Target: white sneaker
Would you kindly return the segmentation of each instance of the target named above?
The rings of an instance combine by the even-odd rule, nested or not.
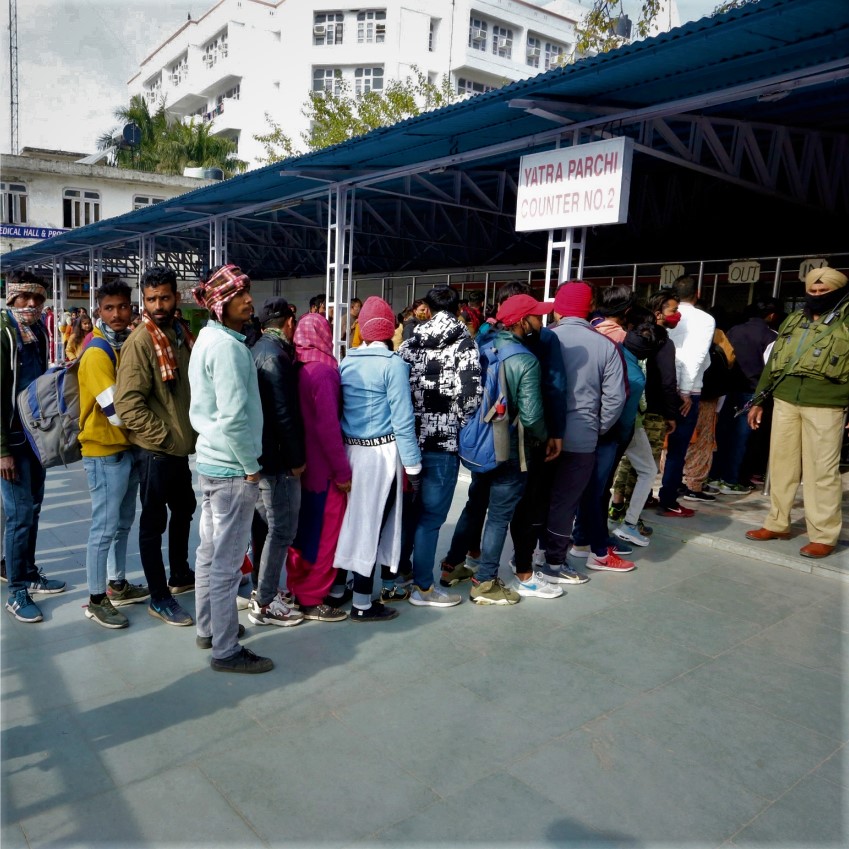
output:
[[[642,535],[635,525],[630,525],[624,522],[613,530],[613,535],[618,538],[635,545],[644,547],[649,545],[650,541],[649,537]]]
[[[573,556],[580,558],[587,558],[590,556],[591,550],[589,545],[573,545],[570,548],[568,553]]]
[[[452,594],[447,592],[435,584],[430,589],[424,590],[414,585],[408,600],[412,605],[421,606],[449,607],[459,605],[463,599],[460,595]]]
[[[538,548],[536,548],[533,553],[532,558],[532,563],[535,568],[541,568],[545,566],[546,562],[545,556],[545,552]]]
[[[520,596],[526,597],[549,598],[558,598],[564,594],[563,589],[558,585],[549,582],[546,576],[541,571],[535,571],[530,578],[525,581],[518,580],[518,577],[514,579],[513,587]]]
[[[237,595],[236,600],[236,605],[238,610],[244,610],[250,608],[250,598],[245,597],[241,595]]]

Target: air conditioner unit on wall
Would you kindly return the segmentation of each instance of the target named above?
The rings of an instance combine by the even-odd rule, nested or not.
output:
[[[527,47],[527,58],[537,58],[541,56],[541,51],[539,47]]]
[[[315,36],[324,36],[326,33],[326,24],[318,24],[314,26],[313,31]]]
[[[486,31],[482,29],[478,28],[474,28],[471,33],[472,37],[472,41],[484,41],[486,38]]]
[[[511,38],[504,38],[499,44],[498,49],[500,53],[506,53],[511,51],[513,42]]]

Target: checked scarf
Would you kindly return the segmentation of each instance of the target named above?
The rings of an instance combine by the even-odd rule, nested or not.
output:
[[[167,383],[176,379],[177,360],[170,342],[167,336],[145,312],[142,317],[143,323],[150,335],[153,343],[163,382]],[[183,321],[174,320],[173,324],[178,340],[184,342],[190,351],[194,342],[194,338]]]

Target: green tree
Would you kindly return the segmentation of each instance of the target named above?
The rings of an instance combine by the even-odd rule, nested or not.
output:
[[[310,129],[302,135],[301,139],[307,150],[311,151],[349,140],[379,127],[392,125],[399,121],[448,104],[457,98],[446,75],[439,84],[431,82],[419,69],[413,67],[414,77],[390,81],[382,91],[374,90],[353,94],[350,85],[339,77],[335,81],[333,91],[311,91],[301,113],[310,121]],[[295,143],[266,112],[270,132],[253,136],[264,146],[266,156],[261,161],[271,163],[298,154]]]
[[[164,99],[160,101],[152,113],[147,102],[141,95],[134,95],[128,106],[117,109],[114,115],[120,126],[98,138],[98,149],[105,150],[114,145],[114,140],[124,125],[131,122],[139,127],[141,138],[138,148],[118,147],[115,152],[116,165],[120,168],[135,169],[169,175],[181,175],[186,167],[220,168],[227,178],[246,169],[248,164],[236,157],[236,144],[229,139],[212,135],[212,125],[206,122],[196,123],[194,118],[187,124],[167,116]]]

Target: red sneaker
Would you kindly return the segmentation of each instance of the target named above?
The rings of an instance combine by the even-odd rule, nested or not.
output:
[[[666,507],[662,506],[658,506],[657,514],[663,517],[672,517],[689,518],[695,515],[695,511],[689,508],[683,506],[678,503],[675,503]]]
[[[613,548],[609,547],[605,556],[600,556],[593,554],[587,560],[587,568],[602,571],[627,572],[634,570],[635,566],[634,562],[628,561],[621,558],[615,554]]]

